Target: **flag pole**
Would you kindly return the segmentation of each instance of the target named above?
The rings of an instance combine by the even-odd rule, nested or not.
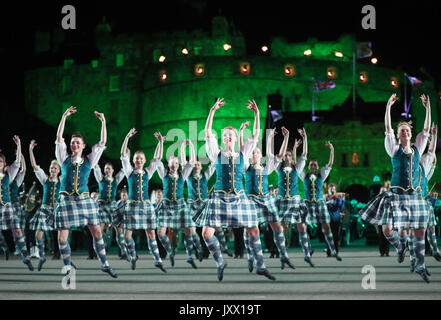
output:
[[[353,107],[353,115],[355,115],[356,101],[355,83],[356,71],[356,44],[354,40],[353,47],[353,70],[352,85],[352,89]]]
[[[315,91],[314,84],[314,77],[312,77],[312,121],[314,121],[314,89]]]
[[[405,117],[408,118],[409,108],[408,109],[407,98],[407,84],[406,79],[407,75],[408,74],[404,73],[404,93],[405,99],[404,103],[405,109]]]

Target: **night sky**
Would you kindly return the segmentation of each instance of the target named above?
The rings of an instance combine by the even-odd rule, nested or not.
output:
[[[62,14],[61,9],[65,4],[75,5],[77,20],[77,30],[68,30],[66,38],[78,48],[68,52],[78,62],[88,63],[97,53],[89,48],[93,45],[94,28],[105,15],[114,33],[125,32],[129,33],[202,29],[210,30],[212,17],[220,13],[228,18],[245,35],[248,56],[258,54],[261,45],[268,42],[274,36],[282,36],[293,42],[304,42],[310,37],[314,37],[321,41],[333,41],[345,33],[353,33],[359,41],[372,41],[374,53],[379,59],[379,65],[403,70],[424,80],[432,77],[441,85],[441,63],[438,48],[441,31],[441,5],[439,1],[414,1],[410,3],[402,1],[361,1],[269,1],[261,2],[239,1],[205,1],[202,0],[157,1],[32,1],[26,1],[3,3],[0,12],[0,69],[8,85],[1,86],[0,102],[2,118],[1,133],[0,149],[13,147],[12,136],[15,132],[26,137],[36,130],[48,130],[44,125],[29,118],[24,109],[24,89],[23,80],[25,71],[43,63],[62,65],[63,57],[51,57],[45,60],[35,60],[32,54],[35,30],[48,31],[61,27]],[[361,26],[362,15],[361,10],[365,4],[375,5],[377,30],[364,30]]]

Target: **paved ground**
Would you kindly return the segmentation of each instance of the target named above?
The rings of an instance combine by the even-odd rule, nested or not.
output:
[[[332,258],[327,258],[325,253],[317,246],[313,260],[317,267],[311,268],[304,261],[299,248],[290,249],[289,253],[296,267],[296,270],[286,269],[282,271],[278,259],[269,259],[268,253],[264,255],[266,264],[278,281],[272,281],[247,271],[247,260],[228,258],[228,265],[222,282],[217,281],[214,262],[211,258],[197,263],[199,269],[195,270],[187,264],[183,253],[177,253],[175,267],[171,267],[167,259],[165,263],[168,273],[164,274],[154,267],[152,256],[141,252],[136,271],[131,270],[128,263],[119,259],[115,254],[109,255],[109,260],[113,268],[118,272],[119,278],[113,279],[100,271],[97,260],[86,260],[86,255],[74,255],[73,260],[79,267],[76,276],[76,289],[66,290],[62,288],[61,260],[55,261],[48,259],[43,270],[30,272],[17,256],[7,261],[0,257],[0,300],[32,299],[107,299],[130,300],[136,299],[161,300],[174,300],[178,299],[193,300],[282,300],[303,299],[308,300],[331,299],[379,299],[441,299],[441,263],[430,257],[426,257],[426,264],[432,274],[430,284],[425,284],[418,275],[409,272],[408,259],[402,264],[397,264],[395,256],[380,258],[376,249],[371,247],[353,248],[344,248],[341,254],[343,261],[339,262]],[[375,267],[375,289],[368,290],[362,289],[362,280],[366,275],[361,272],[364,265],[371,265]],[[31,260],[36,268],[38,259]]]

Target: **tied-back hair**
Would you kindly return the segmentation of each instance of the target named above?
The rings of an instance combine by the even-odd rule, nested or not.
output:
[[[179,158],[177,156],[173,155],[171,156],[167,159],[167,163],[171,163],[169,162],[175,159],[178,161],[178,165],[179,163]]]
[[[145,154],[142,150],[139,150],[135,151],[135,152],[133,156],[135,157],[135,155],[140,154],[144,155],[145,158]],[[113,168],[113,165],[112,166]]]
[[[78,132],[74,132],[71,137],[71,139],[76,138],[81,138],[84,144],[86,144],[85,138],[84,137],[82,133]]]
[[[107,162],[103,165],[105,166],[108,165],[112,167],[113,170],[114,168],[114,167],[112,163],[111,162]]]
[[[398,123],[397,130],[398,132],[398,129],[402,126],[407,126],[412,130],[413,128],[412,124],[412,120],[408,121],[410,122],[404,121],[402,121]]]
[[[54,165],[58,166],[58,167],[60,170],[61,173],[61,167],[58,161],[56,160],[52,160],[50,164],[50,166]]]

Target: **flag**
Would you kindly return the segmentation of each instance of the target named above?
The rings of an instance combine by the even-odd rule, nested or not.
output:
[[[363,58],[370,57],[373,55],[372,48],[372,43],[370,42],[358,42],[360,43],[356,43],[356,55],[358,59]]]
[[[406,74],[407,78],[408,78],[412,85],[412,86],[416,86],[417,85],[422,84],[422,81],[419,79],[415,77],[412,77]]]
[[[335,88],[336,85],[334,80],[323,80],[325,81],[317,80],[319,81],[314,80],[314,92],[321,92],[329,90],[333,88]]]

